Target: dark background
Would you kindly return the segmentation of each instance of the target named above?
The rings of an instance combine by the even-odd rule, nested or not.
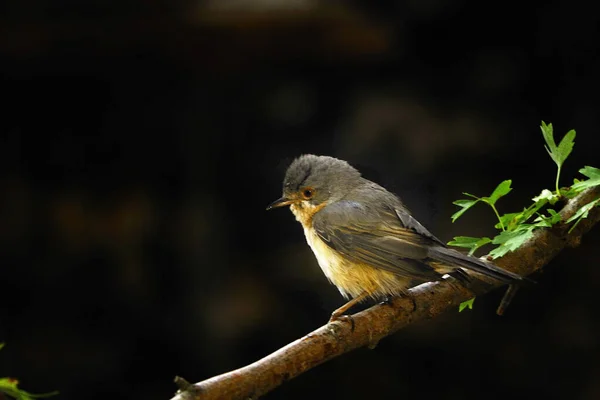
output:
[[[567,186],[585,164],[598,167],[600,70],[598,14],[584,2],[379,1],[108,1],[5,1],[0,7],[0,63],[2,107],[0,114],[0,340],[8,344],[0,354],[0,376],[17,376],[26,390],[37,392],[59,389],[63,399],[171,398],[175,374],[196,381],[246,365],[322,325],[344,300],[323,276],[292,214],[285,210],[265,212],[265,205],[280,196],[284,170],[294,157],[307,152],[332,155],[348,160],[370,178],[399,193],[418,218],[444,241],[458,235],[494,235],[492,211],[480,206],[451,225],[452,203],[464,191],[486,196],[502,179],[513,179],[514,191],[499,203],[500,212],[518,211],[541,191],[554,186],[555,166],[543,148],[540,120],[554,123],[557,135],[577,129],[576,145],[560,180]],[[578,249],[565,251],[536,278],[539,284],[521,291],[503,318],[494,314],[501,290],[477,299],[474,311],[449,313],[433,321],[418,324],[382,341],[375,350],[361,349],[316,368],[267,395],[266,399],[438,397],[444,399],[512,398],[522,396],[568,399],[600,399],[597,243],[600,237],[596,228]]]

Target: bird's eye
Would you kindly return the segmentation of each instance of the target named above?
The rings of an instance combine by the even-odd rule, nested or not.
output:
[[[315,192],[316,191],[312,188],[306,188],[302,190],[302,194],[303,198],[307,200],[312,198]]]

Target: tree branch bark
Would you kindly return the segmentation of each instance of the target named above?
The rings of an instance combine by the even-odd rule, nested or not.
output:
[[[329,323],[273,353],[245,367],[193,384],[179,378],[175,378],[181,383],[179,391],[171,400],[248,399],[255,399],[308,370],[344,353],[365,346],[372,348],[383,338],[416,321],[433,318],[451,308],[455,308],[462,302],[493,289],[497,283],[475,288],[466,288],[447,281],[425,283],[409,290],[409,295],[394,299],[390,303],[378,304],[352,316],[353,324],[346,320]],[[588,217],[580,222],[570,234],[568,230],[573,226],[562,223],[550,229],[536,230],[532,239],[516,250],[495,261],[497,265],[525,276],[543,267],[566,247],[575,247],[580,243],[581,237],[600,221],[600,207],[595,207],[589,213]],[[599,186],[587,190],[570,200],[560,213],[563,221],[571,217],[579,208],[600,196]]]

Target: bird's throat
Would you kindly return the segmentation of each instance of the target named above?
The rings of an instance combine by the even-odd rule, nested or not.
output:
[[[298,221],[306,228],[312,226],[312,220],[315,214],[327,205],[327,203],[323,203],[318,205],[313,205],[306,201],[302,201],[291,205],[290,208],[296,219]]]

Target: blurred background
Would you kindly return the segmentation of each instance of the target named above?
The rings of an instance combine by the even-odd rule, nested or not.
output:
[[[449,220],[463,191],[486,196],[503,179],[513,179],[514,191],[499,203],[500,212],[518,211],[541,191],[554,186],[555,166],[544,150],[539,121],[552,122],[559,137],[572,128],[577,130],[576,146],[563,171],[562,185],[568,185],[583,165],[599,166],[600,20],[586,2],[484,3],[470,0],[344,1],[307,0],[115,1],[4,1],[0,7],[0,65],[2,105],[0,125],[0,340],[8,344],[0,353],[0,376],[18,376],[23,388],[33,392],[60,390],[63,399],[170,399],[175,374],[195,382],[249,364],[325,323],[343,299],[321,272],[297,222],[288,210],[265,211],[265,206],[280,196],[283,174],[293,158],[303,153],[327,154],[348,160],[368,177],[399,193],[418,219],[445,242],[457,235],[494,235],[492,210],[477,206],[453,225]],[[600,233],[598,228],[585,237],[581,247],[564,252],[536,278],[539,284],[520,292],[504,317],[494,315],[502,290],[477,299],[474,311],[449,313],[433,321],[417,324],[382,341],[374,350],[361,349],[320,366],[265,396],[270,399],[341,398],[351,399],[432,396],[445,399],[513,398],[520,395],[562,399],[600,399],[600,322],[595,295],[600,288],[597,249]]]

